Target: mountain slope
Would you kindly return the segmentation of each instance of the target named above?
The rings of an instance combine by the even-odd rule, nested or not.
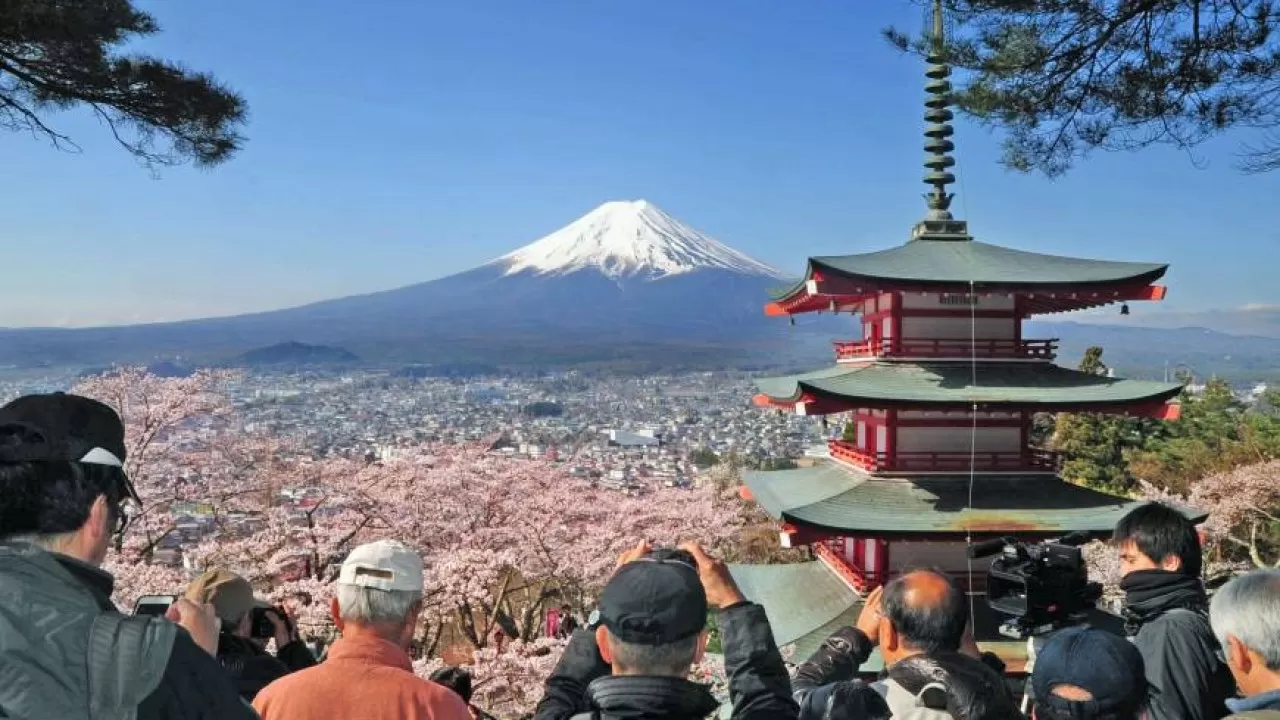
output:
[[[726,348],[780,350],[787,340],[786,324],[762,315],[767,289],[787,283],[781,273],[685,225],[646,201],[606,203],[564,228],[471,271],[398,289],[326,301],[296,308],[234,317],[116,328],[0,332],[0,363],[83,364],[135,361],[178,355],[204,361],[226,359],[252,348],[289,341],[320,345],[339,345],[372,362],[498,361],[506,363],[606,360],[646,353],[677,359],[682,348],[692,355],[727,359]]]
[[[538,275],[567,274],[592,268],[604,276],[616,279],[637,276],[652,279],[708,269],[719,269],[747,275],[756,275],[778,279],[782,277],[777,271],[680,222],[645,200],[628,202],[608,202],[567,226],[494,262],[505,267],[505,275],[533,272]]]

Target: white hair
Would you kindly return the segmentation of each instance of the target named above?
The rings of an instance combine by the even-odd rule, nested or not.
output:
[[[635,644],[622,641],[609,632],[609,646],[612,651],[614,664],[628,672],[643,675],[686,678],[697,656],[700,639],[698,634],[676,642],[662,645]]]
[[[1242,644],[1262,657],[1268,669],[1280,672],[1280,569],[1264,569],[1253,571],[1235,578],[1216,591],[1211,603],[1210,619],[1214,632],[1225,651],[1228,635],[1233,636]]]
[[[421,604],[424,594],[420,591],[388,590],[338,583],[336,592],[339,608],[339,614],[344,621],[373,625],[404,625],[412,608]]]

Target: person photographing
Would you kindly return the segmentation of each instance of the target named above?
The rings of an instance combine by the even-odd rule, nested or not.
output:
[[[293,672],[314,666],[316,662],[283,611],[255,599],[251,585],[247,580],[222,568],[212,568],[200,576],[189,586],[185,596],[191,601],[211,604],[220,623],[220,632],[217,656],[219,662],[235,683],[241,696],[250,703],[261,690],[274,681]],[[277,651],[274,657],[266,651],[267,642],[274,639]]]
[[[257,716],[238,694],[213,657],[218,648],[218,622],[211,607],[183,598],[173,603],[162,616],[125,616],[110,602],[115,580],[100,568],[114,539],[123,532],[129,516],[125,508],[139,500],[123,468],[126,452],[124,426],[111,407],[85,397],[59,394],[23,396],[0,409],[0,716],[30,720],[113,720],[120,717],[141,720],[248,720]]]
[[[704,718],[718,711],[720,704],[706,686],[687,680],[691,667],[703,657],[707,641],[706,620],[709,607],[717,613],[734,720],[791,720],[797,717],[797,707],[790,695],[790,680],[762,607],[745,599],[723,562],[712,558],[696,543],[684,543],[679,550],[654,549],[645,541],[620,556],[617,569],[603,591],[597,607],[586,627],[576,631],[547,683],[534,720],[565,720],[579,718],[644,720],[663,718],[690,720]]]

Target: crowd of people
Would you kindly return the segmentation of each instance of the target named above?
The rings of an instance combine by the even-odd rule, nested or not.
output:
[[[1177,509],[1154,503],[1135,508],[1114,530],[1123,572],[1125,636],[1089,626],[1067,627],[1046,635],[1029,666],[1028,705],[1013,696],[1002,660],[979,650],[970,626],[968,598],[946,574],[925,569],[903,574],[868,595],[855,625],[837,629],[792,674],[781,657],[763,607],[744,596],[725,565],[691,541],[673,550],[640,542],[621,557],[589,620],[557,624],[569,643],[547,681],[534,720],[706,718],[725,711],[736,720],[1013,719],[1028,713],[1037,720],[1216,720],[1220,718],[1280,718],[1280,570],[1260,570],[1234,578],[1209,598],[1201,580],[1201,549],[1195,526]],[[126,452],[122,422],[111,408],[86,398],[55,393],[21,398],[0,409],[0,717],[25,720],[240,719],[481,720],[489,716],[471,704],[472,680],[465,670],[447,667],[424,679],[414,674],[409,654],[425,596],[423,560],[413,549],[389,539],[358,546],[342,562],[330,611],[339,636],[319,663],[283,610],[257,600],[248,581],[224,569],[210,568],[157,614],[122,614],[111,602],[113,579],[100,567],[138,499],[123,469]],[[716,615],[728,686],[728,707],[688,675],[707,650],[707,614]],[[866,677],[863,667],[877,649],[885,667],[878,678]]]

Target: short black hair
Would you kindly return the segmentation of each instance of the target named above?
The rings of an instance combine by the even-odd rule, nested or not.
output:
[[[27,535],[55,535],[77,531],[87,522],[93,504],[99,496],[105,496],[110,509],[118,519],[121,515],[120,503],[126,498],[121,481],[123,472],[117,467],[65,461],[41,461],[0,462],[0,538]],[[0,448],[39,441],[38,433],[22,426],[5,426],[0,432]]]
[[[452,666],[447,666],[438,669],[431,674],[429,679],[434,682],[452,690],[461,697],[464,703],[470,703],[473,693],[471,674],[465,669]]]
[[[881,599],[882,609],[897,633],[901,635],[907,645],[928,654],[946,651],[956,651],[960,648],[967,622],[967,598],[947,575],[934,570],[922,570],[901,575],[886,585]],[[935,575],[944,580],[947,588],[939,603],[932,605],[912,605],[907,603],[908,578],[914,573],[926,573]]]
[[[1158,564],[1170,554],[1181,559],[1181,574],[1200,578],[1202,571],[1202,555],[1199,537],[1194,524],[1181,512],[1170,506],[1156,501],[1137,507],[1124,516],[1114,528],[1113,539],[1117,545],[1132,541],[1139,551]]]

